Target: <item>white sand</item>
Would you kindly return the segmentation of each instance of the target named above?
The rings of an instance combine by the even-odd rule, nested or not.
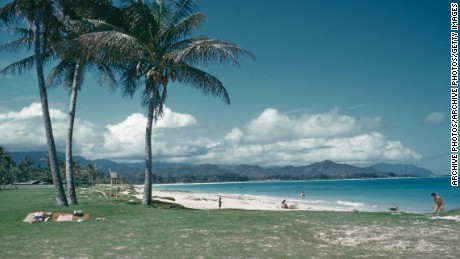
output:
[[[459,222],[460,222],[460,216],[456,215],[457,216],[433,216],[432,219],[438,219],[449,220],[453,220]]]
[[[246,195],[211,194],[164,190],[157,190],[153,189],[153,196],[154,200],[158,200],[166,202],[179,204],[187,208],[205,210],[214,209],[218,209],[218,200],[220,196],[222,199],[222,209],[260,210],[278,210],[282,211],[301,210],[331,210],[316,204],[311,205],[299,204],[287,200],[287,204],[293,207],[293,209],[282,209],[279,207],[282,200],[275,199],[271,197],[262,196]],[[137,193],[137,198],[142,199],[143,191],[141,188],[136,188]],[[175,200],[168,199],[166,198],[172,198]]]

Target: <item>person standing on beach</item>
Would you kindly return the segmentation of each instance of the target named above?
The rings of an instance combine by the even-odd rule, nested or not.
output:
[[[219,209],[221,209],[222,201],[220,196],[218,201],[219,207]]]
[[[434,203],[434,213],[438,213],[438,209],[440,213],[443,213],[444,208],[444,204],[442,198],[434,193],[431,194],[431,195],[433,199]]]

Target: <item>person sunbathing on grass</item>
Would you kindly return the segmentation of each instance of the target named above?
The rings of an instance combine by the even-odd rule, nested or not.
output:
[[[38,211],[40,212],[36,212],[35,211],[34,216],[32,220],[33,223],[38,222],[46,222],[49,218],[51,215],[42,211]]]

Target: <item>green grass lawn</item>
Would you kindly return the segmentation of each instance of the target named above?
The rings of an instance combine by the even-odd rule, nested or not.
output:
[[[0,258],[263,258],[456,258],[460,253],[460,222],[434,218],[430,215],[410,214],[289,211],[189,210],[174,205],[157,203],[153,206],[134,205],[127,202],[130,198],[109,198],[87,189],[79,189],[79,206],[59,207],[54,205],[54,189],[0,190]],[[21,221],[28,213],[40,210],[50,212],[73,212],[73,210],[82,210],[91,214],[90,220],[84,222],[44,223],[29,224]],[[446,215],[456,216],[460,215],[459,210],[446,213]],[[105,217],[106,221],[94,221],[98,217]]]

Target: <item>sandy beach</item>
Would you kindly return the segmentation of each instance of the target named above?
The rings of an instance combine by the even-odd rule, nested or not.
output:
[[[280,208],[281,200],[276,200],[271,197],[250,195],[232,195],[224,194],[220,195],[214,194],[188,192],[184,191],[160,190],[153,189],[153,199],[165,202],[178,204],[191,209],[206,210],[219,209],[219,197],[221,197],[222,201],[221,209],[257,210],[266,211],[297,211],[301,210],[306,211],[334,211],[357,212],[359,210],[353,209],[341,210],[317,204],[312,201],[313,204],[308,204],[307,200],[306,204],[298,204],[292,201],[287,200],[286,202],[290,208],[288,209],[284,209]],[[460,222],[460,215],[451,216],[427,214],[428,217],[434,220],[450,220]],[[143,188],[135,188],[137,194],[135,198],[142,199],[143,192]],[[390,213],[397,216],[402,213]]]
[[[273,197],[249,195],[234,195],[222,194],[222,195],[202,193],[196,193],[181,191],[159,190],[153,189],[153,199],[173,203],[179,204],[187,208],[204,210],[219,209],[219,196],[222,201],[221,209],[259,210],[277,210],[281,211],[302,210],[314,210],[318,211],[323,210],[332,210],[330,208],[323,207],[317,204],[298,204],[293,201],[286,200],[286,204],[291,208],[287,209],[281,209],[280,206],[282,200],[271,198]],[[137,198],[142,199],[143,189],[141,188],[136,188]]]

